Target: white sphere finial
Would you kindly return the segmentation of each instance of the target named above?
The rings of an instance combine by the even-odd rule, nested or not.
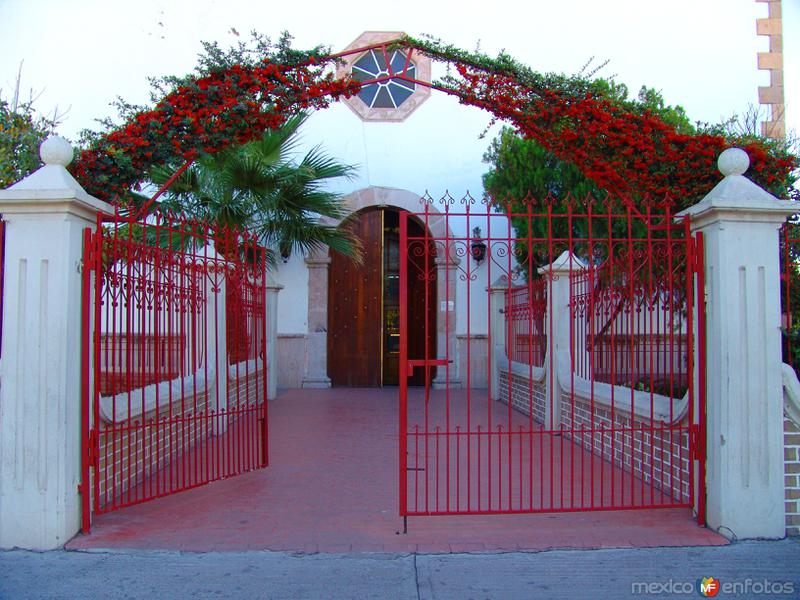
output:
[[[743,175],[749,167],[750,163],[749,157],[745,151],[739,148],[729,148],[722,152],[718,159],[718,167],[720,171],[724,176],[735,175]]]
[[[65,167],[72,161],[74,154],[73,149],[67,140],[57,135],[50,135],[40,146],[40,156],[45,165],[58,165]]]

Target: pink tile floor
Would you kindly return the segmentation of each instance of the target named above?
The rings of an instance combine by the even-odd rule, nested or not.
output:
[[[553,548],[585,548],[720,545],[727,543],[724,538],[695,524],[688,509],[680,508],[487,516],[426,516],[409,518],[407,535],[402,533],[403,520],[398,515],[398,390],[340,389],[325,390],[286,390],[270,406],[270,467],[95,517],[91,535],[76,537],[66,546],[71,549],[127,548],[205,551],[279,550],[297,552],[451,552],[541,550]]]

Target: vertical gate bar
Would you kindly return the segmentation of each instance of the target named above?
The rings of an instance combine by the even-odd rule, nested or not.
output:
[[[676,499],[675,494],[676,487],[673,481],[672,490],[672,501],[683,505],[684,475],[683,465],[685,458],[688,459],[689,471],[688,481],[690,504],[693,503],[694,493],[693,488],[694,484],[692,472],[694,467],[692,455],[693,449],[692,435],[695,411],[694,406],[694,356],[692,348],[694,343],[694,301],[694,278],[696,262],[694,252],[694,243],[689,226],[688,218],[684,218],[677,222],[681,227],[681,235],[680,246],[684,257],[683,263],[685,319],[680,319],[686,330],[684,338],[678,337],[678,346],[677,357],[680,362],[683,355],[683,347],[686,351],[686,376],[688,404],[688,413],[686,425],[679,421],[678,436],[678,460],[677,469],[678,483],[677,487],[678,495]],[[689,456],[685,456],[683,440],[686,435]],[[674,454],[674,444],[670,449]],[[682,377],[677,384],[683,383]],[[673,465],[673,475],[675,472],[675,465]],[[673,363],[672,368],[676,369]]]
[[[140,309],[140,322],[142,330],[141,342],[138,347],[139,360],[138,365],[139,374],[138,384],[146,380],[147,349],[148,343],[147,335],[149,320],[146,310],[147,301],[146,296],[149,287],[143,268],[140,277],[141,281],[142,299]],[[134,464],[142,466],[137,469],[137,484],[141,480],[141,485],[136,486],[136,496],[133,500],[137,500],[147,496],[147,482],[144,478],[145,466],[148,455],[146,447],[147,434],[145,412],[145,402],[143,390],[138,393],[142,410],[139,412],[141,448],[140,450],[141,462],[137,459]],[[142,222],[142,241],[147,240],[148,223]],[[132,484],[128,488],[134,488]]]
[[[562,412],[563,404],[561,400],[561,382],[559,378],[558,402],[554,409],[554,413],[559,415],[558,424],[558,431],[554,435],[558,437],[557,444],[559,455],[559,464],[558,475],[559,487],[558,491],[559,499],[559,508],[564,509],[564,483],[565,477],[564,448],[564,441],[563,418]],[[561,240],[562,242],[566,241],[569,260],[570,271],[573,265],[572,256],[574,250],[571,237],[571,232],[567,232],[566,238]],[[568,196],[566,200],[569,206],[570,201]],[[556,221],[563,225],[563,221]],[[559,310],[563,310],[562,306]],[[554,218],[559,218],[554,215]],[[567,307],[568,312],[570,307]]]
[[[435,443],[435,482],[434,486],[435,500],[434,506],[437,513],[439,512],[439,499],[440,495],[439,491],[440,483],[440,446],[441,428],[438,424],[434,429]]]
[[[153,340],[154,344],[153,355],[153,375],[155,383],[155,405],[154,416],[152,420],[152,426],[155,433],[155,453],[151,445],[151,457],[155,454],[155,464],[151,467],[150,478],[155,485],[155,491],[152,495],[157,496],[161,493],[159,473],[161,460],[161,449],[160,436],[161,432],[160,419],[160,396],[158,383],[162,381],[163,373],[161,373],[161,341],[160,314],[163,310],[164,294],[162,290],[164,271],[168,266],[164,267],[161,252],[156,252],[155,262],[156,266],[153,287]],[[156,223],[155,237],[157,245],[161,239],[161,229],[162,223],[159,219]]]
[[[573,275],[574,264],[573,257],[577,255],[575,251],[576,241],[573,234],[573,208],[575,199],[570,197],[567,206],[567,245],[570,256],[568,290],[568,304],[567,308],[568,318],[568,326],[570,377],[570,388],[569,395],[570,415],[569,448],[570,452],[569,481],[569,509],[575,509],[575,463],[574,459],[575,449],[575,378],[576,362],[575,358],[574,305],[573,288],[572,283],[575,279]],[[562,414],[562,428],[561,432],[562,442],[562,457],[563,455],[563,441],[564,435]],[[564,503],[562,490],[562,509]]]
[[[191,256],[191,266],[187,260],[182,260],[179,266],[179,279],[187,291],[178,318],[178,326],[181,367],[184,377],[181,381],[181,400],[180,407],[182,418],[178,432],[180,436],[182,451],[180,459],[180,468],[179,487],[188,487],[191,477],[192,458],[195,444],[189,443],[196,413],[194,398],[194,385],[191,395],[187,400],[186,387],[184,383],[186,377],[191,377],[193,384],[196,378],[196,359],[194,341],[194,323],[198,310],[197,300],[198,290],[198,281],[195,275],[197,270],[197,257],[194,250]],[[184,232],[181,236],[182,242],[186,236],[193,247],[197,245],[196,224],[191,223],[188,233]],[[191,409],[187,410],[187,404]]]
[[[518,487],[518,510],[522,511],[524,506],[523,495],[523,449],[524,429],[523,425],[519,425],[517,433],[518,447],[518,468],[519,472]]]
[[[450,363],[449,329],[445,338],[445,357],[446,361],[445,372],[446,376],[445,383],[446,441],[446,508],[449,513],[451,509],[450,470],[451,416]],[[450,267],[450,255],[449,251],[450,243],[448,239],[449,225],[449,213],[445,212],[445,235],[444,246],[445,250],[444,271],[445,306],[449,309],[450,297],[451,292],[449,283]],[[441,306],[441,299],[438,295],[438,291],[441,287],[438,280],[439,272],[438,266],[434,264],[434,271],[437,275],[434,289],[437,290],[436,300],[439,301],[439,309]],[[467,336],[467,352],[470,352],[470,340]],[[428,314],[426,313],[424,322],[428,323]],[[441,352],[437,342],[437,356]],[[461,466],[456,463],[456,474]],[[446,314],[449,324],[449,310]],[[438,325],[435,333],[438,338]],[[456,510],[460,509],[456,505]]]
[[[487,356],[489,368],[487,370],[487,387],[486,396],[487,402],[499,401],[501,392],[499,370],[499,357],[493,355],[494,341],[492,322],[498,317],[492,312],[492,289],[493,285],[492,266],[492,259],[493,243],[490,226],[492,201],[489,197],[485,195],[484,202],[486,209],[486,242],[487,246],[486,259],[487,304],[486,308],[487,338]],[[504,322],[505,338],[504,345],[509,362],[511,361],[511,352],[509,330],[509,316],[507,302],[505,306]],[[495,386],[497,390],[497,398],[492,398],[492,391]],[[507,397],[509,403],[511,402],[510,385],[509,377],[509,391]],[[470,371],[470,366],[468,361],[466,370]],[[493,381],[497,374],[497,382]]]
[[[707,437],[706,420],[707,366],[706,343],[706,320],[704,234],[700,231],[695,235],[694,255],[697,280],[696,290],[697,300],[697,321],[698,341],[697,345],[698,353],[697,359],[698,371],[697,412],[695,416],[698,434],[695,442],[697,446],[696,451],[698,458],[698,478],[697,485],[694,491],[697,495],[697,524],[706,525],[706,447]]]
[[[269,413],[268,404],[268,400],[269,378],[272,376],[268,370],[267,359],[269,349],[267,335],[267,320],[268,316],[266,312],[268,305],[266,301],[267,270],[265,253],[259,248],[258,254],[260,263],[259,265],[261,288],[259,291],[259,296],[262,300],[264,308],[263,315],[261,319],[261,352],[263,357],[262,362],[263,375],[262,380],[263,417],[262,434],[262,461],[261,465],[265,467],[269,465],[269,422],[268,417]]]
[[[668,203],[665,208],[665,214],[667,253],[667,266],[666,273],[668,289],[668,319],[669,325],[668,329],[669,343],[668,359],[669,397],[674,397],[675,392],[674,369],[674,356],[675,340],[674,335],[675,305],[674,296],[675,292],[674,281],[674,242],[672,236],[672,220]],[[665,435],[664,424],[662,420],[661,432],[659,444],[661,452],[661,487],[660,492],[662,505],[665,501],[665,489],[664,480],[665,472],[664,455],[664,441]],[[669,403],[669,424],[674,422],[673,403]],[[673,439],[671,426],[669,445],[671,453]],[[673,479],[669,478],[670,487]]]
[[[609,324],[611,347],[611,373],[610,426],[610,505],[613,509],[616,500],[615,491],[615,473],[614,464],[616,446],[615,442],[616,432],[616,401],[615,390],[617,383],[617,364],[616,329],[614,325],[616,310],[613,304],[614,295],[610,294],[609,302],[612,303]],[[607,208],[608,262],[609,268],[608,277],[610,289],[613,290],[615,265],[613,228],[614,214],[613,201],[609,200]]]
[[[83,232],[83,256],[81,304],[82,308],[81,345],[81,422],[82,426],[81,449],[81,483],[80,488],[82,508],[81,530],[83,534],[89,534],[91,529],[90,470],[90,405],[89,401],[90,395],[90,338],[92,330],[90,304],[91,295],[92,247],[92,233],[90,228],[85,228]],[[0,288],[0,311],[2,311],[2,292]],[[2,276],[0,276],[0,286],[2,286]]]
[[[103,237],[102,214],[98,213],[95,233],[92,236],[92,248],[90,264],[95,270],[95,276],[93,288],[93,331],[90,341],[94,368],[91,390],[92,398],[92,417],[91,430],[94,434],[91,438],[91,448],[94,473],[94,502],[95,512],[106,511],[106,505],[101,507],[100,498],[100,486],[101,478],[105,478],[106,473],[101,473],[98,448],[100,437],[103,433],[100,427],[99,407],[100,387],[100,374],[99,370],[100,358],[101,322],[101,310],[103,278],[99,268],[103,245]],[[106,481],[105,490],[108,498],[108,482]]]
[[[634,251],[633,214],[630,203],[626,206],[628,249],[628,295],[628,317],[627,321],[628,349],[628,384],[630,388],[630,414],[629,423],[630,433],[623,430],[622,434],[620,500],[622,506],[626,506],[625,495],[625,484],[626,436],[630,435],[631,439],[636,415],[634,401],[637,371],[635,359],[634,330],[634,318],[636,298],[635,272],[633,258]],[[630,486],[630,506],[634,506],[634,480],[633,446],[631,440]],[[646,222],[644,227],[649,228]]]
[[[528,300],[531,314],[528,320],[529,344],[529,357],[532,357],[533,317],[533,259],[532,198],[528,195],[525,202],[527,231],[526,245],[528,268]],[[533,510],[533,461],[534,417],[533,394],[533,360],[529,358],[528,414],[528,443],[529,447],[528,458],[528,490],[529,510]],[[508,313],[509,302],[506,302],[507,312],[506,318],[509,322],[511,319]],[[537,327],[544,328],[543,320],[539,323],[537,314]],[[507,340],[511,340],[511,334],[508,330],[506,334]],[[510,364],[512,354],[509,346],[508,355]],[[538,336],[544,335],[544,331],[539,331]],[[547,367],[542,360],[542,368]],[[511,395],[509,390],[509,402],[511,402]],[[512,372],[509,364],[509,375]],[[522,436],[519,442],[522,446]]]
[[[430,359],[429,328],[428,318],[425,318],[423,327],[424,333],[424,357],[425,361],[424,372],[424,441],[425,455],[424,459],[425,469],[424,485],[425,503],[425,512],[429,514],[430,496],[430,466],[429,462],[430,446],[430,414],[429,409],[431,382],[431,372],[427,364]],[[424,230],[423,234],[424,248],[424,272],[425,276],[424,283],[424,313],[427,317],[429,311],[430,291],[430,286],[428,281],[431,255],[430,242],[431,244],[429,225],[430,205],[426,203],[424,211]],[[445,327],[447,333],[449,317],[446,313],[445,318]]]
[[[209,324],[209,311],[214,310],[211,297],[214,286],[213,282],[206,282],[207,293],[205,295],[203,318],[201,322],[204,329],[204,334],[202,342],[205,359],[205,390],[206,394],[205,407],[203,414],[203,432],[204,438],[203,451],[200,458],[198,482],[207,481],[213,448],[213,433],[209,427],[211,423],[210,416],[212,412],[211,403],[211,394],[213,390],[209,388],[210,366],[211,361],[216,361],[216,357],[210,355],[211,344],[209,338],[214,332],[209,331],[209,326],[216,328],[213,323]],[[214,276],[216,264],[208,264],[215,259],[209,256],[207,243],[204,247],[205,264],[209,278]],[[204,229],[204,235],[206,240],[212,239],[206,225]]]
[[[791,293],[790,289],[791,285],[791,271],[790,246],[795,240],[790,238],[790,224],[787,222],[781,227],[780,234],[783,238],[783,268],[780,276],[784,283],[784,294],[782,312],[786,315],[784,327],[788,330],[791,330],[792,324]],[[786,359],[793,367],[797,367],[792,359],[792,335],[783,336],[786,346]],[[0,293],[0,309],[2,309],[2,296]],[[700,239],[702,245],[702,236]]]
[[[481,439],[482,428],[479,423],[476,428],[477,446],[477,456],[476,458],[478,467],[477,470],[477,496],[476,501],[477,503],[476,510],[480,512],[481,508],[482,489],[481,484],[482,477],[481,460],[482,456],[481,447],[482,440]]]
[[[103,376],[101,364],[105,360],[105,377],[109,387],[109,391],[112,396],[112,414],[116,415],[117,393],[118,389],[117,360],[119,352],[118,348],[121,344],[117,334],[119,326],[116,307],[112,307],[114,303],[110,301],[105,301],[105,312],[106,328],[105,337],[100,336],[106,343],[105,351],[101,350],[104,355],[100,363],[95,364],[95,368],[99,370]],[[111,424],[112,433],[110,444],[107,436],[104,447],[105,471],[110,471],[112,479],[112,499],[117,497],[116,488],[117,474],[120,469],[117,459],[117,440],[118,436],[115,431],[118,426],[115,418]],[[118,255],[118,228],[114,226],[111,242],[111,256],[115,259]],[[110,260],[108,269],[110,278],[112,276],[114,260]],[[112,459],[109,465],[109,446],[111,446],[111,455]],[[122,294],[122,286],[119,286],[117,294]],[[107,295],[111,293],[110,288],[105,290]],[[100,322],[95,326],[102,329]],[[108,482],[106,478],[106,490],[108,487]],[[99,278],[99,269],[96,274]]]
[[[125,278],[129,285],[127,293],[124,321],[120,318],[120,324],[125,323],[126,340],[124,345],[126,352],[125,387],[126,391],[127,415],[128,419],[120,427],[120,435],[118,436],[112,423],[112,438],[114,442],[112,449],[112,456],[116,446],[116,441],[119,436],[121,445],[124,434],[128,442],[121,449],[123,454],[127,454],[128,474],[127,480],[128,484],[127,489],[120,490],[119,498],[123,502],[126,494],[129,504],[132,500],[132,487],[135,480],[134,471],[133,455],[135,434],[132,408],[133,400],[132,394],[135,371],[134,366],[138,351],[134,344],[134,332],[133,323],[135,314],[134,309],[136,283],[141,290],[141,282],[134,280],[134,259],[132,247],[134,240],[134,228],[130,226],[127,230],[127,239],[120,253],[124,258],[125,266]],[[113,246],[115,250],[119,250],[119,213],[115,211]],[[144,230],[142,230],[142,238],[144,241]]]
[[[552,383],[548,401],[550,405],[548,429],[549,429],[548,437],[550,446],[549,451],[549,488],[550,492],[549,507],[552,511],[554,507],[554,445],[553,441],[554,431],[554,424],[553,416],[555,412],[555,399],[556,395]],[[555,255],[553,227],[553,215],[552,202],[548,200],[547,206],[548,250],[548,264],[552,265],[556,259]],[[555,381],[554,374],[556,370],[556,363],[557,359],[555,352],[551,352],[549,377],[551,382]],[[554,316],[552,302],[549,319],[549,330],[548,335],[551,342],[551,348],[555,347],[552,343],[554,330],[553,322]],[[549,297],[552,298],[552,288],[553,276],[551,272],[549,278]]]
[[[407,412],[408,372],[407,366],[408,356],[408,267],[407,263],[409,250],[408,243],[407,220],[409,213],[400,210],[400,278],[399,301],[400,337],[399,351],[400,355],[399,376],[399,456],[399,512],[401,517],[406,517],[408,513],[407,496]],[[414,458],[418,458],[417,452]]]
[[[467,396],[466,400],[467,406],[467,513],[472,512],[472,397],[467,389]],[[450,252],[450,228],[445,228],[447,243],[445,244],[446,252]],[[446,203],[444,207],[445,218],[449,224],[450,210],[450,206]],[[480,478],[478,478],[478,507],[480,510]],[[469,295],[467,297],[467,315],[469,315]],[[469,294],[469,285],[467,286],[467,294]],[[480,472],[480,462],[478,462],[478,468]]]
[[[461,478],[460,477],[461,470],[460,455],[460,425],[456,425],[455,429],[456,447],[456,496],[455,503],[457,512],[461,512],[460,493]]]
[[[512,511],[512,442],[513,426],[512,417],[513,403],[510,396],[507,405],[507,425],[508,447],[508,465],[507,469],[508,475],[508,510]],[[515,254],[514,238],[511,225],[511,216],[513,213],[513,206],[508,205],[506,214],[510,216],[506,220],[507,225],[506,232],[507,243],[509,250],[507,254],[507,263],[506,267],[510,286],[513,266],[512,265],[512,258]],[[491,216],[487,204],[487,223]],[[492,281],[488,281],[487,291],[489,289]],[[530,335],[527,343],[530,344]],[[486,397],[491,403],[491,398]],[[491,260],[491,253],[488,258]],[[491,243],[489,248],[491,251]],[[530,315],[528,320],[530,321]]]
[[[486,431],[487,435],[487,474],[486,478],[487,488],[487,510],[492,510],[492,409],[491,402],[488,402],[486,407],[487,423]],[[470,296],[469,292],[471,276],[470,267],[469,253],[467,253],[467,265],[466,282],[468,291],[467,296],[467,318],[469,323],[470,315]],[[487,219],[487,239],[492,240],[492,223],[491,219]],[[467,226],[469,234],[469,205],[467,205]],[[489,259],[491,262],[491,243],[489,249]],[[498,479],[503,476],[501,470],[498,474]],[[481,466],[479,457],[479,464],[478,468],[480,473]],[[509,394],[509,404],[512,398]],[[510,285],[510,273],[509,276],[509,281],[507,285]]]
[[[651,445],[652,443],[652,427],[654,423],[655,413],[654,372],[658,365],[658,355],[659,341],[654,332],[654,314],[661,314],[660,299],[657,305],[654,298],[653,283],[654,270],[653,259],[653,240],[652,233],[654,225],[651,207],[648,205],[646,209],[647,221],[647,257],[646,261],[648,277],[647,285],[648,303],[648,321],[650,345],[650,351],[648,355],[648,364],[650,387],[649,399],[650,399],[649,423],[651,432]],[[645,450],[644,429],[646,425],[643,420],[641,435],[641,495],[642,503],[645,504],[646,491],[644,486],[645,478]],[[654,505],[654,462],[650,456],[650,499],[649,504]],[[659,326],[658,331],[662,332],[663,328]],[[653,347],[658,348],[654,354]]]
[[[594,198],[590,198],[587,204],[588,240],[588,251],[589,261],[587,277],[585,281],[588,301],[586,308],[588,312],[588,337],[591,341],[591,351],[588,355],[588,369],[587,373],[590,385],[589,412],[589,463],[590,483],[589,487],[590,509],[594,509],[595,501],[595,439],[596,435],[594,414],[595,406],[594,398],[596,365],[595,357],[596,339],[596,305],[595,286],[596,274],[594,236],[593,232],[594,226],[594,217],[593,212]]]
[[[122,321],[121,316],[118,323],[116,306],[112,308],[113,302],[105,301],[105,314],[106,328],[105,337],[101,336],[101,340],[105,340],[106,346],[105,351],[100,350],[106,363],[106,371],[105,376],[109,386],[109,390],[112,395],[112,414],[116,416],[117,392],[120,388],[117,372],[117,359],[121,352],[121,343],[117,333]],[[106,491],[109,486],[107,474],[111,472],[111,499],[117,498],[116,482],[118,473],[121,467],[118,463],[117,454],[117,444],[119,436],[115,430],[120,426],[114,418],[110,426],[111,430],[111,440],[106,436],[104,451],[105,472],[102,476],[106,482]],[[114,264],[118,255],[118,227],[114,226],[111,240],[104,240],[111,243],[111,258],[108,268],[109,284],[114,276]],[[95,364],[95,368],[102,372],[101,362]],[[122,295],[124,286],[120,285],[117,293]],[[110,285],[106,290],[106,295],[111,294]],[[109,446],[111,447],[110,456],[112,457],[109,462]],[[110,425],[105,425],[106,432]],[[102,328],[99,322],[96,327]],[[105,237],[101,230],[100,236]],[[96,276],[100,277],[99,269]]]
[[[164,485],[165,493],[170,494],[174,489],[174,472],[176,468],[177,445],[174,439],[173,427],[174,419],[173,411],[175,400],[172,389],[174,386],[170,385],[168,391],[169,410],[166,419],[165,427],[167,443],[164,473]],[[174,362],[174,323],[173,314],[176,307],[173,303],[178,301],[172,295],[168,298],[164,317],[166,336],[166,369],[169,379],[173,380],[177,375],[182,379],[180,371],[176,369]],[[180,282],[176,280],[174,257],[169,267],[169,280],[173,286],[179,286]],[[174,247],[174,230],[170,227],[167,231],[168,248]]]

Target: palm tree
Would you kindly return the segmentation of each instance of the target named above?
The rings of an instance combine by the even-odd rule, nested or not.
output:
[[[213,225],[217,229],[230,228],[246,230],[254,234],[267,249],[267,261],[274,265],[277,261],[276,250],[285,260],[294,251],[306,252],[324,245],[356,260],[360,258],[360,245],[346,228],[331,224],[347,216],[339,195],[326,189],[326,183],[331,179],[354,176],[355,167],[341,163],[329,156],[318,145],[310,150],[299,163],[292,162],[298,143],[298,129],[309,118],[306,112],[291,117],[278,129],[265,131],[260,139],[238,146],[233,146],[217,154],[200,158],[178,177],[163,196],[161,207]],[[159,167],[152,170],[151,179],[154,184],[162,185],[176,172],[172,167]]]

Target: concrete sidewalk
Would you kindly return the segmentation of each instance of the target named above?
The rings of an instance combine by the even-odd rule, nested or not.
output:
[[[295,554],[278,552],[198,553],[147,551],[89,552],[59,551],[40,553],[20,551],[0,552],[0,598],[6,600],[73,599],[218,599],[223,598],[274,599],[372,598],[381,599],[514,599],[702,597],[697,588],[698,578],[717,577],[723,587],[719,598],[753,598],[765,583],[785,593],[763,595],[781,598],[800,598],[800,538],[775,542],[741,542],[721,547],[702,547],[456,554]],[[726,593],[726,586],[737,586],[740,590]]]

